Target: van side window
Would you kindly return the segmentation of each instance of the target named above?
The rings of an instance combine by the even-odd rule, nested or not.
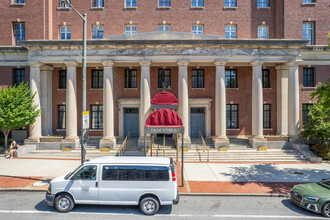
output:
[[[136,167],[132,166],[120,166],[118,170],[118,180],[125,181],[135,181],[136,179]]]
[[[96,180],[96,176],[97,166],[95,165],[88,165],[83,167],[77,172],[75,176],[76,176],[75,180]]]
[[[102,180],[117,180],[117,175],[118,171],[117,167],[113,166],[103,166],[102,176]]]

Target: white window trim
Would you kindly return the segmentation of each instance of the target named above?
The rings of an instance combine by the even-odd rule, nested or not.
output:
[[[201,6],[194,6],[193,7],[192,2],[190,2],[191,6],[192,9],[199,8],[197,9],[202,8],[204,8],[204,0],[203,1],[203,5]],[[191,1],[192,0],[190,0],[190,1]]]
[[[171,26],[172,25],[162,25],[158,25],[158,30],[156,31],[163,32],[167,32],[171,31]],[[159,30],[159,27],[161,26],[162,27],[169,26],[170,27],[170,31],[169,29],[168,31],[164,30],[164,27],[163,30]]]
[[[228,39],[237,39],[237,30],[237,25],[231,24],[226,24],[225,27],[228,26],[230,26],[231,27],[229,33],[234,32],[233,30],[232,32],[232,27],[235,27],[235,35],[236,37],[234,38],[229,37],[231,38],[225,38]],[[226,34],[226,29],[225,31],[225,36]]]
[[[137,8],[138,8],[138,1],[136,5],[137,6],[126,6],[126,4],[127,0],[125,0],[124,3],[124,8],[132,9]]]
[[[191,33],[194,34],[199,34],[197,35],[204,34],[204,25],[200,24],[202,25],[199,25],[195,24],[197,25],[192,25],[191,29]],[[194,33],[193,30],[193,26],[201,26],[202,28],[202,33]]]
[[[65,30],[67,31],[67,27],[70,27],[70,36],[71,34],[71,26],[67,25],[63,25],[61,26],[60,27],[60,40],[69,40],[72,38],[68,39],[66,38],[67,34],[67,32],[66,32],[62,32],[65,33],[65,39],[61,39],[61,33],[62,35],[61,28],[64,27],[65,27]]]
[[[269,39],[269,26],[267,25],[258,25],[257,30],[257,35],[258,39],[262,40]],[[268,35],[267,33],[267,38],[259,38],[259,27],[263,27],[267,27],[267,29]],[[262,30],[262,34],[264,32],[264,28]]]
[[[137,34],[137,25],[125,25],[125,35],[130,35]],[[134,33],[132,33],[132,27],[136,27],[136,32]],[[131,27],[129,32],[131,33],[127,33],[126,28],[127,27]]]
[[[158,8],[171,8],[172,3],[171,0],[170,1],[170,6],[160,6],[159,4],[159,0],[158,1]]]

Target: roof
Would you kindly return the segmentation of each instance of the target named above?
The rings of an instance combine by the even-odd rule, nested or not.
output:
[[[131,164],[148,165],[146,164],[161,165],[166,165],[166,166],[170,164],[170,158],[154,157],[117,157],[108,156],[104,157],[99,157],[91,159],[88,161],[84,163],[87,164],[123,164],[123,165]]]
[[[156,94],[152,100],[152,103],[150,104],[159,105],[174,105],[178,104],[177,99],[172,93],[168,92],[161,92],[157,94]]]

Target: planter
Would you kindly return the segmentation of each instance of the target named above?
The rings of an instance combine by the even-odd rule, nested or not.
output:
[[[40,140],[40,142],[61,142],[63,138],[64,137],[41,137]]]
[[[289,139],[289,137],[283,136],[266,136],[264,137],[268,140],[266,141],[288,141]]]

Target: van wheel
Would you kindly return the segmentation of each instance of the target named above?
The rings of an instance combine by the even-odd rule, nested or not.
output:
[[[145,197],[147,198],[142,199],[140,203],[140,208],[141,212],[145,214],[146,215],[153,215],[157,213],[159,209],[159,203],[155,198],[149,197]]]
[[[55,198],[55,208],[60,212],[64,212],[62,213],[68,212],[72,210],[74,206],[74,204],[73,200],[71,196],[67,194],[61,194]]]

